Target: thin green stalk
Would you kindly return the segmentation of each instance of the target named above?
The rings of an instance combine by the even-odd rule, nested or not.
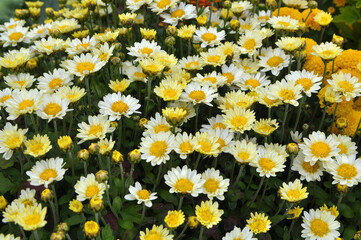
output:
[[[68,151],[68,154],[71,165],[72,176],[74,179],[75,175],[74,160],[73,159],[72,152],[70,151]]]
[[[188,40],[188,50],[187,48],[188,53],[187,51],[188,55],[186,56],[191,56],[191,48],[192,44],[191,46],[191,40]]]
[[[27,237],[24,230],[20,225],[19,228],[21,232],[22,238],[23,240],[27,240]]]
[[[262,205],[263,200],[265,195],[265,191],[266,192],[269,180],[269,178],[267,178],[266,182],[265,180],[265,185],[262,193],[260,201],[259,200],[257,211],[259,210]]]
[[[324,34],[326,28],[324,26],[321,31],[321,32],[318,44],[320,44],[322,41]]]
[[[242,175],[245,165],[243,164],[241,164],[238,174],[236,178],[231,187],[231,188],[235,186],[238,182],[240,178]]]
[[[280,13],[281,3],[282,5],[282,0],[279,0],[278,3],[278,10],[277,17],[279,17]]]
[[[332,121],[330,131],[331,134],[332,130],[334,124],[336,113],[338,106],[339,103],[337,101],[333,114]]]
[[[180,210],[181,209],[184,197],[184,196],[183,194],[180,198],[177,210]]]
[[[274,227],[275,226],[284,219],[285,219],[288,214],[288,211],[293,207],[293,203],[290,204],[290,205],[282,216],[281,218],[276,221],[272,223],[271,227]]]
[[[94,212],[95,219],[96,223],[100,224],[99,223],[99,219],[98,212]]]
[[[106,193],[108,205],[111,211],[117,219],[118,221],[119,219],[119,217],[116,212],[112,206],[109,192],[109,188],[107,186],[106,189]]]
[[[145,217],[146,207],[144,203],[143,204],[142,209],[142,213],[140,223],[140,225],[142,225]]]
[[[252,200],[248,205],[248,208],[250,208],[256,199],[264,182],[265,180],[265,176],[264,175],[261,179],[261,182],[260,182],[257,190]]]
[[[211,25],[211,20],[213,11],[214,3],[215,0],[210,0],[211,2],[210,14],[209,17],[208,24],[207,24],[209,28]]]
[[[273,216],[272,218],[278,215],[281,210],[283,207],[285,203],[285,200],[282,200],[281,206],[280,204],[279,207],[277,211]]]
[[[204,226],[201,226],[199,237],[199,240],[202,240],[204,230]]]
[[[184,234],[188,227],[188,223],[187,225],[186,223],[183,229],[179,235],[174,239],[177,240],[182,237],[183,233]]]
[[[53,192],[54,196],[54,200],[56,211],[56,216],[58,220],[59,218],[59,206],[58,202],[57,195],[56,191],[55,186],[54,184],[51,184],[51,188]]]
[[[197,159],[195,165],[194,169],[197,169],[199,163],[201,158],[201,153],[198,153]]]
[[[318,130],[320,130],[322,128],[325,118],[327,110],[327,106],[325,106],[323,110],[323,113],[321,121],[319,125]]]
[[[23,160],[20,156],[20,158],[17,157],[15,153],[13,155],[15,159],[17,159],[19,161],[21,174],[21,178],[24,179],[24,165]]]
[[[357,126],[355,133],[354,133],[352,138],[355,138],[358,132],[359,128],[361,124],[361,117],[360,119]]]
[[[252,182],[254,176],[254,172],[252,170],[251,175],[251,176],[247,185],[245,192],[247,192]]]
[[[152,78],[148,78],[147,83],[147,94],[146,101],[145,112],[145,116],[147,116],[149,109],[150,100],[152,99],[150,99],[151,93],[151,86]]]
[[[340,193],[340,195],[338,199],[337,206],[338,209],[342,201],[343,197],[344,194],[342,193]]]
[[[294,219],[294,221],[293,219],[290,227],[288,231],[288,239],[291,239],[291,234],[296,221],[298,220],[296,219]]]
[[[197,104],[193,107],[195,108],[195,112],[196,116],[195,117],[195,124],[194,131],[197,132],[198,128],[198,122],[199,108],[199,104]]]
[[[83,164],[85,176],[87,176],[87,162],[85,161],[83,161]]]
[[[300,103],[298,107],[298,110],[296,120],[294,125],[293,130],[296,131],[300,118],[301,112],[302,112],[302,108],[306,99],[306,95],[303,95],[303,96]]]
[[[159,167],[157,176],[156,181],[155,183],[152,191],[154,192],[156,189],[159,183],[161,174],[163,169],[163,165],[162,163]]]
[[[125,175],[124,169],[122,163],[120,164],[121,178],[121,185],[122,187],[121,192],[121,196],[123,197],[125,194],[125,188],[124,173]]]
[[[33,114],[30,114],[30,118],[32,123],[32,127],[36,128],[35,129],[35,133],[39,132],[38,131],[38,126],[35,121]]]
[[[268,118],[270,118],[270,120],[272,116],[271,107],[269,107],[268,110]]]
[[[122,140],[122,119],[120,119],[118,123],[118,135],[117,144],[117,148],[120,149]]]
[[[37,230],[34,230],[33,233],[35,240],[40,240],[40,238],[39,238]]]
[[[213,168],[216,168],[218,161],[218,157],[214,157],[214,159],[212,165]]]
[[[327,61],[323,61],[324,63],[324,69],[322,82],[321,87],[325,86],[324,85],[324,82],[326,77],[327,67],[328,62]]]
[[[292,170],[291,169],[294,161],[294,157],[295,157],[293,153],[290,157],[290,159],[291,159],[289,168],[287,178],[286,183],[288,183],[290,179]]]
[[[70,123],[69,124],[68,135],[72,134],[71,133],[73,122],[73,114],[74,110],[70,112]]]
[[[56,227],[56,226],[58,223],[57,215],[55,206],[53,202],[53,201],[48,202],[50,203],[51,208],[53,215],[54,227],[54,231]]]
[[[281,143],[283,143],[285,132],[284,133],[285,129],[286,121],[288,113],[289,105],[290,104],[286,104],[285,109],[284,116],[282,124],[281,139]]]

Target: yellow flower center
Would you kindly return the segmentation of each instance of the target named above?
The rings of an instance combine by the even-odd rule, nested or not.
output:
[[[31,153],[32,152],[35,155],[39,155],[43,150],[44,149],[44,145],[41,143],[36,143],[32,144],[29,148]]]
[[[25,225],[30,226],[39,224],[41,220],[41,216],[38,214],[31,214],[27,216],[24,221]]]
[[[213,129],[219,128],[220,129],[226,129],[226,127],[223,123],[219,122],[218,122],[213,125]]]
[[[43,111],[48,115],[50,116],[50,115],[54,117],[55,116],[62,110],[62,108],[59,104],[55,103],[51,103],[47,104]]]
[[[166,216],[165,221],[168,227],[177,227],[179,225],[180,219],[178,212],[173,212],[175,213],[171,213]]]
[[[13,137],[9,138],[11,139],[7,139],[5,140],[5,144],[8,148],[12,149],[15,149],[20,147],[23,141],[23,139],[19,136],[15,136]]]
[[[354,89],[353,85],[349,82],[344,80],[345,81],[341,81],[338,83],[339,87],[343,88],[346,92],[352,92]]]
[[[111,107],[111,110],[114,112],[121,114],[126,112],[127,110],[128,112],[129,106],[127,104],[120,100],[115,102],[114,102]]]
[[[328,156],[329,156],[330,152],[331,152],[331,148],[330,147],[327,143],[320,141],[321,142],[316,142],[311,145],[311,151],[314,156],[318,158],[324,158]]]
[[[235,77],[232,73],[224,73],[221,75],[227,78],[227,83],[232,83],[234,81]]]
[[[347,154],[348,150],[347,146],[345,144],[341,143],[340,143],[337,148],[341,149],[340,150],[339,154]]]
[[[21,87],[25,86],[23,85],[28,81],[22,80],[18,81],[14,81],[14,83],[19,85]]]
[[[137,52],[144,54],[147,54],[149,56],[152,52],[153,54],[153,49],[146,47],[141,49]]]
[[[213,63],[219,62],[221,58],[219,55],[212,55],[214,56],[209,56],[207,57],[207,61]]]
[[[203,153],[209,153],[211,151],[212,147],[212,145],[207,141],[200,141],[199,140],[198,145],[200,145],[200,148]]]
[[[144,240],[162,240],[163,238],[160,234],[152,230],[149,232],[148,233],[144,238]]]
[[[283,58],[282,58],[278,56],[274,56],[270,58],[267,61],[267,65],[273,68],[277,67],[278,66],[282,63],[284,62]]]
[[[322,237],[330,232],[330,230],[328,225],[329,224],[324,221],[320,219],[316,218],[312,220],[310,226],[311,224],[310,228],[313,234],[314,235],[318,237]]]
[[[269,133],[273,131],[274,129],[274,128],[267,124],[265,124],[261,125],[258,129],[262,132],[265,133]]]
[[[217,82],[217,78],[215,77],[207,77],[203,78],[203,81],[208,81],[214,84]]]
[[[9,39],[13,41],[19,41],[24,35],[23,33],[19,32],[15,32],[9,35]]]
[[[267,158],[261,158],[258,162],[259,166],[263,169],[267,171],[269,171],[273,169],[276,165],[275,164],[271,159]]]
[[[169,0],[162,0],[158,2],[157,5],[158,8],[163,9],[167,7],[167,6],[171,4],[171,1]]]
[[[215,193],[219,188],[219,181],[216,180],[212,178],[211,178],[207,180],[206,181],[203,186],[208,193]]]
[[[320,167],[318,162],[317,162],[312,166],[311,167],[310,162],[307,162],[303,161],[302,166],[302,167],[306,172],[311,173],[316,173],[318,171],[319,167]]]
[[[240,26],[242,29],[248,30],[252,28],[252,25],[248,24],[245,24]]]
[[[79,50],[80,46],[81,47],[85,49],[87,49],[90,45],[90,43],[82,43],[84,44],[79,44],[76,46],[76,50]]]
[[[168,132],[170,128],[169,127],[168,125],[164,124],[160,124],[155,127],[154,128],[155,133],[164,132]]]
[[[201,90],[194,90],[190,92],[189,97],[197,102],[197,103],[205,99],[206,98],[206,94]]]
[[[225,142],[222,138],[218,138],[217,142],[219,145],[218,149],[220,150],[225,146]]]
[[[175,100],[173,98],[177,95],[177,91],[176,91],[173,89],[165,89],[163,92],[164,97],[167,99]]]
[[[150,154],[150,155],[158,157],[162,157],[166,153],[168,146],[166,142],[164,141],[157,141],[153,143],[152,144],[149,150]]]
[[[193,150],[193,146],[191,145],[189,141],[185,142],[184,142],[180,144],[179,148],[181,153],[188,153],[192,151]]]
[[[30,206],[30,207],[34,205],[32,200],[28,199],[24,199],[22,202],[22,203],[25,207]]]
[[[34,101],[32,100],[26,100],[22,101],[19,105],[19,110],[23,110],[29,107],[32,107],[34,105]]]
[[[9,95],[6,95],[1,98],[0,99],[0,103],[3,103],[7,100],[13,97]]]
[[[293,90],[286,89],[282,89],[279,93],[279,97],[280,95],[281,99],[286,100],[294,100],[295,98],[295,94]]]
[[[174,187],[177,191],[183,194],[185,194],[192,191],[194,186],[194,184],[188,179],[184,178],[180,178],[175,184]]]
[[[185,15],[185,11],[181,9],[178,9],[174,11],[171,13],[171,18],[180,18],[184,16]]]
[[[244,127],[247,123],[248,122],[246,117],[240,116],[236,116],[232,119],[231,124],[236,128],[240,128]]]
[[[199,62],[197,61],[192,61],[194,62],[189,62],[185,64],[186,69],[187,68],[190,68],[198,66]]]
[[[328,58],[333,56],[334,55],[334,51],[330,50],[325,50],[323,51],[322,51],[320,55],[324,58]]]
[[[211,222],[213,218],[213,215],[211,211],[207,209],[203,209],[205,210],[200,210],[199,215],[199,216],[202,220],[203,221],[207,223]]]
[[[290,25],[290,23],[285,21],[279,21],[278,24],[284,27],[289,27]]]
[[[305,89],[303,90],[308,91],[313,85],[313,83],[311,79],[307,78],[301,78],[297,80],[295,84],[296,85],[300,85]]]
[[[57,175],[57,171],[51,168],[47,169],[46,169],[39,175],[40,179],[45,180],[43,181],[47,181],[51,178],[56,178],[58,174]]]
[[[136,191],[138,192],[136,193],[139,199],[144,200],[148,200],[150,196],[151,195],[149,191],[145,189],[141,189],[143,190]]]
[[[266,226],[267,228],[266,222],[261,219],[256,219],[255,221],[250,224],[250,229],[254,232],[265,232],[266,230]]]
[[[244,151],[240,152],[239,152],[237,156],[244,162],[249,159],[250,155],[248,152]]]
[[[347,180],[352,178],[356,176],[357,174],[357,169],[353,165],[345,163],[344,163],[339,166],[338,165],[337,171],[338,175],[342,177]]]
[[[245,85],[248,85],[252,87],[253,88],[255,88],[261,85],[259,81],[256,79],[251,79],[253,78],[249,79],[245,81]]]
[[[55,78],[51,80],[48,85],[50,89],[55,89],[62,86],[63,80],[59,78]]]
[[[287,196],[292,200],[293,199],[297,199],[301,196],[301,192],[299,190],[295,190],[291,189],[287,192]]]
[[[98,134],[103,132],[103,128],[100,124],[98,125],[92,125],[89,130],[88,135],[90,135],[97,136]]]
[[[95,68],[95,64],[94,64],[90,62],[81,62],[79,63],[78,63],[76,67],[76,71],[82,74],[88,74],[92,72]]]
[[[248,50],[252,50],[254,49],[256,45],[256,41],[253,39],[247,39],[243,45],[243,49],[244,48]]]
[[[140,72],[135,72],[133,75],[134,77],[139,78],[145,78],[146,76],[144,73]]]
[[[215,34],[211,33],[204,33],[201,37],[204,41],[209,42],[213,41],[217,39],[217,36]]]
[[[108,53],[104,53],[100,55],[99,54],[99,58],[102,60],[100,61],[106,61],[108,57]]]
[[[88,186],[85,193],[86,197],[91,198],[99,194],[100,190],[97,185],[90,185],[92,186]]]

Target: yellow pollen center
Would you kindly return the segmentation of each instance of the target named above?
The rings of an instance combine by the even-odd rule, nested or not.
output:
[[[155,127],[154,126],[154,131],[157,135],[159,132],[168,132],[170,128],[169,127],[168,125],[164,124],[160,124]]]
[[[19,110],[23,110],[29,107],[32,107],[34,105],[34,101],[32,100],[26,100],[22,101],[19,105]]]
[[[221,75],[227,78],[227,83],[232,83],[234,81],[235,77],[232,73],[224,73]]]
[[[306,172],[311,173],[316,173],[318,170],[320,166],[319,165],[317,161],[312,167],[310,164],[310,162],[305,162],[305,160],[302,164],[302,167]]]
[[[192,191],[193,189],[194,184],[188,179],[184,178],[180,178],[175,184],[174,187],[177,191],[183,194],[185,194]]]
[[[160,157],[164,156],[167,150],[168,146],[166,142],[164,141],[157,141],[153,143],[152,144],[149,150],[150,154],[151,155],[156,157]]]
[[[316,157],[319,158],[324,158],[330,155],[331,149],[329,145],[324,142],[320,141],[321,142],[316,142],[312,144],[311,149],[312,154]]]
[[[24,219],[24,223],[28,226],[37,225],[39,222],[40,224],[41,218],[42,217],[38,214],[32,214],[28,216],[27,216],[25,220]]]
[[[310,226],[311,224],[310,228],[313,234],[314,235],[318,237],[322,237],[330,232],[330,230],[328,225],[329,224],[324,221],[316,218],[312,220]]]
[[[141,49],[137,52],[144,54],[147,54],[148,57],[152,52],[153,54],[153,49],[146,47]]]
[[[13,97],[9,95],[6,95],[1,98],[0,99],[0,103],[3,103],[7,100]]]
[[[272,57],[267,60],[267,64],[271,67],[273,68],[278,66],[282,63],[284,62],[283,58],[282,58],[278,56],[274,56]]]
[[[258,163],[262,169],[269,171],[273,169],[276,165],[275,164],[271,159],[267,158],[261,158],[258,162]]]
[[[356,176],[357,174],[357,169],[353,165],[345,163],[344,163],[337,167],[337,169],[338,175],[342,177],[347,180],[352,178]]]
[[[248,50],[252,50],[254,49],[256,45],[256,41],[253,39],[247,39],[243,45],[243,49],[244,48]]]
[[[125,103],[123,101],[119,100],[119,101],[114,102],[111,107],[111,109],[112,111],[117,113],[122,114],[128,111],[129,110],[129,106]]]
[[[207,141],[199,141],[198,144],[199,144],[202,151],[202,152],[207,153],[209,153],[210,152],[212,148],[211,144]]]
[[[282,89],[279,93],[279,97],[280,95],[281,99],[286,100],[294,100],[295,98],[295,94],[293,90],[286,89]]]
[[[255,88],[261,85],[259,81],[256,79],[251,79],[253,78],[249,79],[245,81],[245,85],[248,85],[252,87],[253,88]]]
[[[328,58],[333,56],[334,54],[334,52],[330,50],[325,50],[321,52],[321,56],[325,57],[323,58]]]
[[[20,81],[16,81],[13,83],[17,84],[22,88],[26,82],[25,80],[18,80]]]
[[[189,141],[185,142],[184,142],[180,144],[179,148],[181,153],[188,153],[192,151],[193,151],[193,147],[190,143]]]
[[[206,181],[203,186],[208,193],[215,193],[219,188],[219,181],[216,180],[212,178],[211,178],[207,180]]]
[[[47,181],[52,178],[56,178],[58,174],[57,175],[57,171],[51,168],[47,169],[45,169],[39,176],[42,180]]]
[[[189,97],[197,102],[197,103],[205,99],[206,98],[206,94],[201,90],[194,90],[190,92]]]
[[[201,210],[199,213],[200,218],[205,222],[208,223],[206,222],[211,222],[213,218],[213,216],[212,212],[211,212],[207,209],[203,209],[205,210]]]
[[[48,85],[50,89],[55,89],[62,86],[63,80],[59,78],[55,78],[51,80]]]
[[[30,148],[30,152],[34,153],[34,155],[38,155],[43,151],[44,147],[45,146],[41,143],[36,143],[32,144],[29,148]]]
[[[208,62],[215,63],[220,61],[221,57],[217,55],[212,55],[214,56],[208,56],[207,59]]]
[[[349,82],[344,80],[345,81],[341,81],[338,83],[339,87],[343,88],[346,92],[352,92],[354,89],[353,85]]]
[[[143,190],[136,191],[138,192],[136,193],[139,199],[146,200],[148,200],[150,196],[151,195],[149,191],[145,189],[141,189]]]
[[[22,203],[25,207],[29,206],[33,206],[34,205],[32,200],[28,199],[26,199],[22,201]]]
[[[221,123],[222,122],[218,122],[213,125],[213,129],[219,128],[220,129],[226,129],[226,128],[225,124]]]
[[[258,219],[256,220],[250,224],[250,228],[253,229],[258,230],[258,232],[263,232],[265,231],[267,226],[266,227],[266,222],[260,219]]]
[[[50,103],[48,104],[47,104],[43,111],[45,112],[43,113],[45,113],[50,116],[50,115],[54,117],[62,110],[62,108],[59,104],[55,103]]]
[[[76,46],[76,50],[79,50],[80,47],[84,48],[86,50],[90,45],[90,43],[82,43],[84,44],[79,44]]]
[[[144,73],[140,72],[135,72],[133,75],[134,77],[139,78],[145,78],[146,76]]]
[[[245,151],[246,152],[239,152],[237,156],[244,162],[249,159],[250,155],[249,153]]]
[[[91,198],[99,194],[100,190],[98,187],[99,186],[93,185],[89,186],[88,186],[85,193],[86,197]]]
[[[298,190],[294,190],[292,189],[287,192],[287,196],[291,199],[297,199],[301,196],[301,192]]]
[[[252,28],[252,25],[248,24],[245,24],[240,26],[242,29],[248,30]]]
[[[172,3],[171,2],[170,0],[162,0],[158,2],[157,5],[158,8],[163,9]]]
[[[98,134],[103,132],[103,127],[100,125],[94,125],[90,127],[88,134],[89,135],[97,136]]]
[[[76,71],[82,74],[88,74],[92,72],[95,68],[95,64],[94,64],[90,62],[81,62],[79,63],[78,63],[76,67]]]
[[[307,78],[301,78],[297,80],[295,84],[296,85],[300,85],[305,89],[303,90],[308,91],[313,85],[313,83],[311,79]]]
[[[236,116],[232,119],[231,123],[234,127],[239,128],[243,128],[247,123],[248,122],[246,117],[240,116]]]
[[[15,149],[20,147],[23,141],[23,138],[20,138],[20,136],[15,136],[13,137],[12,137],[8,139],[6,139],[4,143],[7,147],[11,149]]]
[[[340,143],[337,148],[341,149],[340,150],[339,154],[347,154],[348,153],[348,149],[346,145],[342,143]]]
[[[166,99],[170,99],[173,100],[173,98],[177,95],[177,91],[176,91],[173,89],[165,89],[163,92],[163,94]]]
[[[13,41],[19,41],[24,35],[23,33],[19,32],[15,32],[9,35],[9,39]]]
[[[187,68],[190,68],[198,66],[199,62],[198,64],[198,61],[192,61],[194,62],[189,62],[185,64],[186,69]]]
[[[217,82],[217,78],[215,77],[207,77],[203,78],[203,81],[208,81],[214,84]]]
[[[163,238],[160,234],[152,230],[146,234],[144,238],[144,240],[162,240]]]
[[[260,131],[264,133],[268,133],[272,131],[273,129],[274,131],[274,128],[267,124],[264,124],[260,126],[259,129]]]
[[[171,13],[171,18],[180,18],[184,16],[185,15],[185,11],[181,9],[178,9],[174,11]]]
[[[284,27],[289,27],[290,25],[290,23],[285,21],[279,21],[278,24]]]
[[[201,37],[204,41],[209,42],[213,41],[217,39],[217,36],[215,34],[211,33],[204,33]]]

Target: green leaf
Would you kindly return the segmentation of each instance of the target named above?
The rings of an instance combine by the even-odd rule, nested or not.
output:
[[[178,198],[174,195],[168,192],[170,191],[163,189],[161,189],[158,193],[159,196],[167,202],[174,204],[176,207],[178,204]]]
[[[122,205],[122,201],[120,197],[118,195],[115,199],[114,197],[113,203],[113,207],[115,212],[117,213],[119,212]]]
[[[75,215],[65,220],[66,223],[70,226],[76,225],[82,223],[83,221],[81,216],[79,215]]]
[[[334,23],[344,22],[350,25],[360,20],[361,20],[361,15],[360,10],[350,6],[345,7],[341,8],[340,9],[340,14],[334,17],[333,21],[336,22]]]
[[[58,201],[59,205],[62,205],[69,202],[71,199],[72,198],[70,194],[66,195],[64,195],[58,199],[60,200]]]
[[[127,220],[123,219],[124,220],[119,220],[118,223],[121,228],[128,230],[132,229],[134,225],[133,225],[132,221]]]
[[[13,159],[7,160],[3,159],[5,158],[0,157],[0,168],[2,169],[6,169],[13,166],[14,164],[14,163]]]
[[[354,215],[354,213],[351,207],[350,207],[346,204],[340,204],[339,209],[339,211],[341,214],[342,215],[346,218],[352,218]]]
[[[12,187],[12,184],[10,180],[3,175],[3,173],[0,173],[0,192],[2,195],[9,191]]]
[[[361,6],[361,0],[357,0],[356,4],[356,8],[360,8]]]
[[[113,232],[109,224],[107,224],[102,230],[102,239],[110,240],[114,240],[115,239],[113,233]]]

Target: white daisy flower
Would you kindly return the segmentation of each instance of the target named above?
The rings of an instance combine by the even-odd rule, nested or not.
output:
[[[12,98],[12,90],[10,88],[7,88],[0,90],[0,108],[6,106],[6,101]]]
[[[283,102],[283,103],[290,104],[294,106],[298,106],[299,104],[298,100],[303,97],[302,96],[302,92],[301,92],[303,87],[301,85],[297,85],[296,86],[294,82],[288,82],[284,80],[282,80],[276,82],[270,86],[269,98],[275,100],[279,100]]]
[[[258,239],[253,237],[253,232],[247,227],[243,228],[243,230],[237,227],[233,227],[235,228],[230,232],[226,233],[226,235],[221,239],[224,240],[240,240],[238,239],[245,240],[256,240]]]
[[[225,124],[223,122],[223,116],[218,114],[214,117],[209,118],[206,120],[210,123],[208,124],[203,124],[201,127],[200,132],[206,132],[212,129],[214,129],[214,130],[218,128],[219,129],[225,129],[227,128]]]
[[[87,37],[80,40],[81,39],[76,38],[74,39],[70,42],[69,43],[66,49],[66,52],[70,55],[74,55],[79,54],[84,52],[88,52],[90,51],[97,45],[98,41],[93,37],[87,36]]]
[[[152,12],[156,13],[158,15],[171,8],[175,7],[175,5],[180,1],[178,0],[153,0],[149,6]]]
[[[174,151],[178,154],[179,154],[181,159],[185,159],[187,158],[189,154],[193,153],[195,148],[196,142],[196,141],[191,133],[189,134],[186,132],[182,132],[184,133],[179,133],[175,136],[174,147]]]
[[[299,21],[290,17],[291,16],[272,16],[268,21],[269,25],[270,23],[272,27],[277,30],[282,30],[292,32],[298,30],[299,26]]]
[[[295,85],[301,85],[303,89],[301,90],[310,98],[312,93],[317,93],[320,88],[322,81],[322,77],[320,77],[312,72],[309,72],[305,70],[301,70],[303,71],[291,71],[290,74],[286,75],[285,78],[287,82],[291,82]]]
[[[218,149],[221,152],[228,152],[229,150],[229,146],[232,142],[234,135],[235,134],[228,129],[221,129],[217,128],[215,129],[210,129],[208,132],[209,134],[214,136],[217,140],[215,141],[219,144]]]
[[[33,75],[31,75],[28,73],[21,73],[17,74],[12,74],[5,76],[4,75],[4,80],[7,85],[13,89],[26,89],[31,87],[33,83],[36,79]]]
[[[179,5],[174,7],[169,10],[170,13],[162,13],[160,16],[164,19],[163,22],[176,26],[177,25],[179,21],[187,20],[196,18],[197,17],[196,12],[196,7],[191,4],[187,4],[183,2],[182,1]]]
[[[102,115],[97,115],[99,116],[88,116],[88,120],[89,124],[82,122],[78,124],[79,130],[78,128],[78,133],[76,136],[82,140],[78,142],[80,143],[79,144],[89,140],[100,139],[104,139],[107,133],[112,133],[115,129],[115,128],[110,126],[110,122],[107,117]]]
[[[147,5],[151,3],[153,1],[151,0],[126,0],[126,5],[129,10],[133,13],[140,9],[143,5]]]
[[[359,79],[357,77],[353,77],[350,73],[344,73],[340,71],[340,72],[333,74],[332,75],[332,79],[328,80],[328,83],[333,87],[335,91],[339,92],[345,97],[346,101],[350,101],[352,99],[361,95],[361,83],[359,83]]]
[[[254,161],[250,162],[250,166],[256,167],[256,170],[262,178],[264,176],[268,178],[272,176],[276,176],[277,171],[278,172],[283,172],[285,167],[287,167],[283,164],[286,162],[286,158],[278,154],[276,151],[263,148],[258,148],[258,156]]]
[[[157,198],[157,193],[152,193],[148,190],[144,188],[144,190],[142,187],[140,183],[138,182],[136,182],[134,186],[129,186],[129,194],[125,195],[124,197],[125,199],[130,201],[137,200],[137,204],[141,204],[143,203],[146,205],[144,206],[151,207],[152,205],[152,200],[158,199]]]
[[[262,45],[263,38],[259,33],[258,31],[245,31],[245,34],[241,36],[237,43],[240,47],[240,52],[243,54],[247,54],[250,56],[251,56],[257,53],[257,49],[263,46]]]
[[[28,27],[17,26],[17,27],[10,29],[9,29],[4,32],[0,34],[0,40],[3,41],[4,41],[4,43],[3,47],[13,46],[13,47],[20,43],[24,42],[25,43],[30,43],[30,39],[28,35]]]
[[[28,129],[23,129],[19,128],[19,130],[17,125],[13,125],[9,122],[7,122],[4,127],[0,132],[0,153],[3,153],[3,157],[5,160],[9,160],[12,156],[15,150],[20,148],[23,144],[26,139],[25,134],[27,133]]]
[[[212,27],[208,28],[202,27],[198,30],[196,30],[194,35],[193,38],[194,43],[201,43],[201,48],[205,48],[208,46],[212,47],[217,46],[224,40],[226,35],[224,30],[223,30],[219,32],[218,33],[217,28]]]
[[[329,42],[325,42],[318,45],[314,45],[312,49],[314,49],[313,50],[312,54],[321,58],[325,61],[330,61],[334,59],[341,54],[343,50],[337,45],[335,43]]]
[[[189,71],[198,70],[202,69],[204,65],[202,59],[197,55],[193,55],[195,56],[190,56],[184,57],[178,61],[178,64],[180,68],[184,69]]]
[[[213,71],[213,72],[202,75],[198,73],[197,74],[192,80],[192,81],[200,84],[201,85],[208,85],[214,88],[216,88],[224,85],[224,84],[227,79],[219,73],[218,73],[215,71]]]
[[[144,126],[145,127],[145,131],[143,132],[143,136],[149,136],[161,133],[171,133],[171,131],[170,131],[172,127],[167,121],[166,118],[159,113],[157,111],[154,118],[152,116],[149,120]]]
[[[21,205],[25,207],[31,206],[30,207],[37,205],[37,201],[35,197],[36,193],[36,191],[35,189],[25,188],[27,189],[22,189],[18,198],[13,201],[16,205]],[[20,208],[19,210],[21,210]]]
[[[294,131],[290,131],[290,133],[292,141],[294,141],[296,143],[301,143],[302,141],[302,132],[295,131],[294,133]]]
[[[240,141],[235,141],[229,148],[229,153],[232,154],[236,161],[241,164],[247,164],[252,162],[255,161],[258,156],[257,153],[257,144],[246,140],[244,139]]]
[[[348,136],[339,134],[339,135],[332,134],[331,136],[333,137],[335,142],[339,142],[339,145],[336,147],[340,149],[340,152],[337,154],[343,154],[349,157],[358,155],[357,154],[357,147],[355,142],[352,142],[352,138]]]
[[[72,109],[68,109],[69,104],[70,104],[69,100],[60,97],[60,96],[56,94],[52,94],[50,95],[45,95],[43,96],[43,100],[38,109],[36,113],[40,118],[44,119],[48,119],[48,123],[49,122],[54,119],[63,119],[67,112],[74,110]]]
[[[222,65],[221,69],[222,73],[222,76],[226,77],[226,80],[225,85],[229,86],[233,85],[237,85],[241,80],[241,78],[244,73],[241,68],[236,67],[233,63],[228,66],[226,64]]]
[[[29,38],[33,40],[41,38],[42,39],[48,36],[51,28],[51,24],[49,23],[45,23],[47,24],[42,24],[34,28],[30,29],[28,34]]]
[[[305,155],[304,155],[302,150],[300,150],[298,154],[294,159],[293,166],[292,164],[291,170],[296,171],[301,175],[300,179],[302,180],[306,180],[307,182],[316,181],[321,181],[321,176],[323,176],[323,172],[324,168],[321,162],[322,161],[316,161],[313,166],[310,163],[305,161]]]
[[[249,90],[253,91],[260,87],[267,86],[272,82],[269,80],[267,75],[263,73],[252,74],[244,73],[241,78],[240,83],[236,85],[239,87],[244,91]]]
[[[286,55],[284,51],[283,50],[279,48],[273,49],[270,47],[266,49],[264,56],[259,56],[260,60],[259,61],[259,65],[264,68],[262,68],[261,71],[266,72],[271,71],[273,75],[278,76],[281,70],[289,65],[291,56],[290,55]]]
[[[107,186],[105,183],[100,183],[96,180],[95,175],[91,173],[86,176],[87,177],[81,176],[80,178],[77,182],[74,187],[77,194],[77,200],[80,201],[84,201],[88,199],[90,199],[94,197],[102,198]]]
[[[130,81],[136,81],[147,82],[147,75],[144,73],[142,68],[140,64],[138,66],[134,66],[132,62],[126,61],[125,63],[124,61],[122,65],[123,69],[123,73],[127,76]]]
[[[196,170],[192,170],[185,166],[184,165],[181,169],[179,166],[177,168],[173,168],[164,175],[165,183],[165,184],[169,186],[170,188],[169,192],[172,193],[190,194],[193,197],[197,197],[200,193],[204,192],[203,191],[202,187],[205,181],[205,180],[201,179],[201,174],[198,174]]]
[[[64,40],[60,39],[53,38],[50,36],[47,38],[42,38],[39,40],[38,41],[34,41],[34,45],[31,47],[35,50],[41,53],[45,53],[45,54],[49,55],[53,53],[63,49],[66,45],[66,43]]]
[[[144,39],[143,38],[141,42],[135,42],[133,47],[127,47],[128,53],[128,55],[136,57],[136,60],[139,60],[143,58],[147,58],[152,56],[157,53],[160,52],[161,48],[155,41],[149,41]]]
[[[209,199],[218,198],[219,200],[223,200],[225,199],[224,194],[228,191],[228,187],[230,183],[230,179],[225,179],[220,175],[220,171],[213,168],[211,168],[202,173],[202,179],[206,182],[204,182],[202,187],[203,189],[203,193],[206,194]]]
[[[357,185],[361,180],[361,159],[356,159],[356,156],[338,155],[337,154],[336,159],[336,160],[328,163],[326,169],[333,177],[333,184],[337,184],[346,185],[350,187]]]
[[[12,96],[13,98],[7,100],[6,103],[6,109],[5,109],[8,113],[9,114],[7,118],[9,120],[15,120],[21,115],[29,113],[30,114],[37,110],[42,101],[42,93],[40,92],[36,89],[31,89],[29,90],[16,90],[12,92]]]
[[[38,77],[38,83],[37,88],[44,91],[48,93],[52,93],[59,89],[60,87],[65,86],[69,86],[73,85],[73,75],[69,72],[63,69],[59,68],[57,69],[53,69],[53,72],[49,71],[48,73],[44,73],[43,76]]]
[[[12,29],[13,29],[19,26],[21,27],[25,25],[26,23],[26,21],[25,20],[21,20],[16,18],[9,18],[11,19],[7,22],[6,22],[2,25],[0,25],[0,31],[6,31]]]
[[[187,102],[191,102],[195,105],[196,104],[203,103],[209,106],[213,106],[212,105],[211,103],[214,98],[218,96],[218,94],[215,89],[207,85],[203,86],[197,83],[193,83],[188,84],[184,90],[184,91],[181,96],[181,101]]]
[[[31,185],[36,186],[44,185],[46,189],[52,183],[56,181],[61,181],[67,169],[64,169],[65,162],[63,162],[63,158],[55,157],[57,158],[52,158],[44,160],[38,161],[36,163],[32,168],[31,170],[26,172],[30,179],[29,180]]]

